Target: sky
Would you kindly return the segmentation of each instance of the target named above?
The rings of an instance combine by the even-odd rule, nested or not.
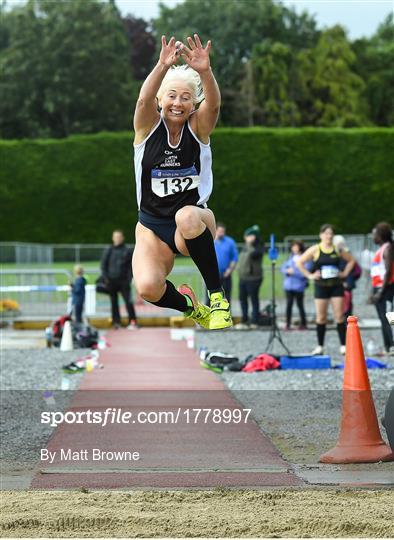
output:
[[[338,23],[347,28],[349,39],[356,39],[364,36],[369,37],[375,32],[378,26],[390,12],[394,12],[394,0],[281,0],[286,5],[295,7],[297,11],[301,12],[305,10],[315,15],[319,28],[323,28],[327,26],[332,26]],[[159,12],[159,0],[115,0],[118,7],[123,15],[130,14],[147,19],[153,18],[157,16]],[[182,0],[164,0],[163,3],[170,7],[176,6]]]

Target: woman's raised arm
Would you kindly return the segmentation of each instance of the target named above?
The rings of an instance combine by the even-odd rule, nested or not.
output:
[[[209,55],[211,47],[211,41],[208,41],[204,49],[198,35],[194,33],[194,41],[190,36],[187,39],[190,49],[183,44],[182,51],[182,57],[189,66],[199,73],[201,80],[205,99],[202,103],[194,116],[196,120],[196,133],[202,139],[207,139],[216,125],[220,109],[221,98],[219,88],[212,71],[210,65]]]
[[[175,47],[175,38],[171,37],[170,41],[167,43],[164,34],[161,39],[162,46],[159,61],[148,76],[141,87],[134,115],[134,128],[136,136],[143,139],[150,131],[159,118],[159,113],[157,107],[156,95],[165,76],[169,68],[177,62],[181,50]]]

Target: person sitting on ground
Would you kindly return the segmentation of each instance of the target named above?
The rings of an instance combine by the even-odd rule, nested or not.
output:
[[[286,308],[286,330],[291,330],[292,309],[294,300],[296,300],[300,316],[300,323],[298,329],[303,330],[307,329],[307,323],[304,305],[304,292],[308,284],[308,280],[297,267],[296,262],[305,250],[304,244],[299,240],[294,240],[291,245],[291,254],[288,260],[282,264],[281,271],[285,277],[283,286],[286,294],[286,299],[287,303]]]
[[[137,328],[135,309],[131,297],[131,291],[132,269],[131,263],[132,257],[132,249],[126,246],[123,231],[119,230],[114,230],[112,236],[113,245],[108,248],[104,251],[101,263],[101,272],[109,291],[111,302],[111,309],[112,325],[115,330],[121,327],[121,320],[118,301],[119,292],[123,298],[128,314],[128,329],[133,330]]]
[[[85,287],[87,282],[84,276],[84,271],[81,265],[75,265],[74,269],[75,279],[71,285],[72,289],[72,307],[75,318],[77,328],[80,328],[82,325],[82,315],[84,306],[85,298]]]
[[[244,235],[244,245],[240,252],[238,265],[239,283],[239,297],[241,305],[242,315],[242,319],[240,324],[236,325],[236,329],[250,328],[255,330],[258,326],[260,313],[259,312],[259,292],[263,279],[263,273],[262,264],[264,252],[264,244],[261,237],[260,229],[258,225],[254,225],[245,230]],[[248,299],[250,298],[252,306],[252,317],[249,325],[248,310]]]
[[[372,232],[374,241],[379,247],[372,260],[371,273],[371,277],[373,292],[370,301],[375,305],[378,316],[381,322],[383,340],[386,354],[394,355],[393,338],[393,333],[386,315],[386,311],[393,311],[394,289],[394,250],[393,233],[390,223],[382,222],[376,225]],[[391,305],[390,310],[387,310],[387,304]]]
[[[340,354],[344,355],[346,351],[346,327],[343,310],[343,301],[344,293],[343,282],[354,268],[355,260],[351,254],[344,251],[338,252],[333,245],[334,229],[331,224],[323,224],[320,229],[320,243],[312,246],[306,250],[296,262],[297,268],[309,279],[314,280],[314,291],[316,314],[316,322],[318,345],[313,351],[312,355],[320,355],[324,353],[324,345],[326,329],[328,305],[331,303],[335,320],[337,324],[337,330],[340,342]],[[341,259],[346,260],[346,267],[340,271]],[[308,270],[305,264],[309,261],[313,261],[312,269]]]

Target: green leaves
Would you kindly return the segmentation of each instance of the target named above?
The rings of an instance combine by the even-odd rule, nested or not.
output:
[[[3,25],[9,32],[8,46],[3,47],[1,65],[3,69],[2,95],[0,110],[3,137],[33,137],[46,136],[63,137],[75,133],[90,133],[105,129],[112,130],[125,129],[130,125],[132,104],[136,97],[136,86],[132,80],[129,65],[129,47],[120,17],[110,4],[105,4],[96,0],[51,1],[47,0],[31,0],[27,5],[7,14]]]

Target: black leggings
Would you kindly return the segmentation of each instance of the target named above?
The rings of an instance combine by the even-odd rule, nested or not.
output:
[[[292,291],[286,291],[287,304],[286,309],[286,318],[287,326],[291,325],[292,312],[293,302],[295,298],[297,304],[300,315],[301,321],[301,326],[306,326],[306,318],[304,306],[304,292]]]
[[[252,317],[251,322],[254,324],[258,324],[259,320],[259,290],[262,283],[262,279],[254,280],[244,280],[240,279],[239,284],[239,297],[241,305],[242,315],[242,322],[247,324],[248,320],[248,298],[252,299],[251,300],[252,306]]]
[[[385,289],[379,302],[377,302],[375,306],[380,320],[382,325],[382,331],[385,348],[388,352],[393,345],[393,335],[392,330],[388,321],[386,317],[386,311],[389,311],[393,309],[394,293],[394,284],[389,284]],[[387,303],[390,303],[390,308],[391,309],[387,310]],[[374,289],[374,292],[378,292],[378,289]]]

